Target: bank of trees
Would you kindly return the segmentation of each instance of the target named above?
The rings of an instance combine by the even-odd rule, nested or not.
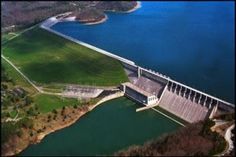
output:
[[[24,89],[18,86],[16,87],[8,73],[3,65],[1,67],[1,117],[3,120],[1,123],[1,144],[4,144],[11,136],[15,136],[16,135],[20,137],[23,135],[22,128],[26,128],[31,129],[33,128],[33,120],[29,117],[31,116],[35,116],[36,114],[35,109],[32,105],[33,101],[32,99]],[[11,119],[11,121],[4,121],[9,118]],[[25,113],[25,111],[27,115],[23,116]],[[14,119],[16,116],[18,120]]]
[[[31,129],[33,128],[33,120],[29,118],[22,118],[22,119],[16,122],[7,122],[1,123],[1,144],[3,144],[8,141],[8,139],[12,136],[16,135],[20,137],[22,136],[23,132],[22,133],[22,128],[26,128]]]
[[[182,128],[176,132],[172,134],[164,136],[158,139],[148,142],[142,146],[132,146],[125,150],[120,151],[114,154],[117,156],[161,156],[159,155],[170,156],[176,155],[181,156],[203,156],[216,154],[222,152],[226,146],[226,142],[222,136],[215,132],[211,132],[210,129],[214,124],[214,122],[210,120],[206,120],[205,122],[200,122],[195,124],[191,124],[185,128]]]

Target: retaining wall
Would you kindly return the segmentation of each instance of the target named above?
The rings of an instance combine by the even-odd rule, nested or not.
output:
[[[122,62],[123,66],[129,70],[136,72],[137,72],[138,68],[138,66],[134,64],[128,64],[124,62]]]
[[[98,102],[95,104],[97,105],[95,105],[91,108],[89,109],[91,110],[100,104],[110,100],[118,98],[124,96],[124,92],[118,91],[120,92],[118,92],[114,94],[109,95],[103,98]]]
[[[165,78],[161,78],[163,77],[158,76],[158,74],[155,74],[155,73],[145,69],[141,68],[141,75],[145,76],[150,79],[162,82],[163,83],[165,84],[169,81]]]

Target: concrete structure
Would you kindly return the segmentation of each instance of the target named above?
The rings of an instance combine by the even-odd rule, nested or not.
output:
[[[213,117],[215,113],[219,110],[225,112],[234,112],[235,105],[225,101],[205,93],[183,84],[176,81],[162,74],[138,66],[133,62],[129,60],[116,55],[78,40],[65,35],[51,29],[50,27],[61,20],[54,17],[47,20],[40,25],[41,28],[65,38],[69,40],[94,50],[98,52],[118,60],[123,64],[131,83],[126,83],[122,84],[122,90],[124,91],[125,95],[145,105],[146,105],[145,109],[159,105],[161,107],[178,116],[191,123],[197,121],[202,120],[207,117]]]
[[[133,65],[123,62],[124,67],[127,74],[130,80],[130,82],[134,84],[140,88],[138,90],[142,89],[148,93],[153,94],[157,97],[157,102],[138,109],[135,111],[140,111],[157,106],[158,105],[163,108],[188,122],[193,123],[204,119],[208,117],[212,118],[217,111],[219,109],[226,112],[232,112],[234,109],[234,105],[215,97],[180,83],[169,78],[162,74],[145,69],[136,65]]]
[[[122,89],[125,94],[126,95],[132,99],[142,104],[147,105],[152,105],[156,103],[158,99],[157,98],[155,95],[145,91],[137,86],[136,86],[133,84],[129,82],[127,82],[122,84]]]
[[[103,89],[101,89],[93,87],[82,87],[70,85],[68,86],[67,86],[65,90],[62,92],[62,96],[64,97],[77,98],[94,98],[96,97],[103,92]]]

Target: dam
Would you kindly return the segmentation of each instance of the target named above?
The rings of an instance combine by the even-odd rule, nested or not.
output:
[[[146,69],[135,64],[134,62],[119,56],[96,47],[73,38],[65,35],[61,33],[50,28],[57,23],[62,19],[53,17],[47,20],[40,25],[41,28],[58,35],[69,40],[82,45],[91,49],[120,61],[123,65],[130,81],[122,84],[121,83],[120,89],[124,92],[126,96],[136,101],[143,105],[135,111],[137,112],[158,106],[177,116],[190,123],[193,123],[202,120],[206,118],[212,118],[216,114],[227,112],[231,112],[235,109],[235,105],[205,93],[183,84],[174,80],[169,77],[154,71]]]
[[[121,85],[121,90],[123,90],[126,96],[131,98],[136,101],[143,104],[144,107],[139,108],[135,111],[140,111],[154,107],[159,106],[164,109],[173,114],[190,123],[193,123],[202,120],[206,118],[212,118],[216,113],[233,112],[234,110],[234,105],[230,103],[210,95],[200,91],[178,82],[168,77],[157,72],[140,67],[136,65],[125,63],[123,62],[124,67],[127,74],[131,83],[125,83]],[[130,84],[134,87],[130,90],[127,91],[127,87],[129,88]],[[157,101],[148,101],[152,98]],[[142,95],[142,97],[139,96]]]

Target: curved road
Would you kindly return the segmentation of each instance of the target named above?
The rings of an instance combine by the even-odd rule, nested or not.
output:
[[[231,152],[229,151],[232,151],[234,147],[233,142],[231,139],[232,135],[232,131],[231,133],[232,130],[235,126],[235,124],[231,125],[228,129],[227,127],[227,130],[224,137],[227,142],[228,142],[229,146],[225,153],[223,154],[227,154]]]

